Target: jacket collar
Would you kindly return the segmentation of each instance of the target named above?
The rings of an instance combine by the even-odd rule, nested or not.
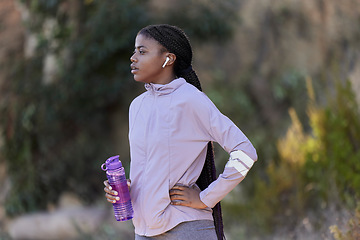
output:
[[[175,79],[167,84],[159,84],[147,83],[146,82],[145,87],[147,91],[157,95],[164,95],[172,93],[174,91],[186,82],[187,81],[183,78],[179,78]]]

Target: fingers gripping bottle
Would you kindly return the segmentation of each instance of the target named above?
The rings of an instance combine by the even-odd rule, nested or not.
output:
[[[119,159],[119,155],[117,155],[107,159],[105,163],[101,165],[102,170],[106,171],[106,173],[109,183],[113,190],[117,191],[119,195],[117,195],[120,199],[113,204],[114,214],[117,221],[124,221],[129,220],[133,218],[133,210],[131,200],[124,169],[120,160]]]

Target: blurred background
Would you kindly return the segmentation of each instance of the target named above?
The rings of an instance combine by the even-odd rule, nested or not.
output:
[[[147,0],[0,0],[0,239],[133,239],[132,221],[121,223],[115,221],[111,205],[104,199],[103,184],[106,175],[99,167],[109,157],[118,154],[129,173],[128,118],[128,107],[133,98],[145,90],[142,83],[134,83],[129,66],[135,37],[139,29],[149,24],[168,23],[182,27],[191,39],[194,52],[194,68],[197,72],[205,92],[223,113],[231,118],[251,140],[258,151],[259,159],[244,181],[222,201],[226,237],[230,240],[243,239],[332,239],[341,240],[360,239],[360,0],[258,0]],[[216,145],[216,162],[219,174],[227,161],[228,154]]]

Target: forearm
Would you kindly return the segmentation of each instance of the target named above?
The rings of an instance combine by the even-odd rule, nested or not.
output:
[[[201,201],[209,207],[213,207],[221,200],[233,189],[244,179],[250,169],[253,165],[255,161],[243,152],[238,150],[231,153],[229,160],[224,169],[223,173],[219,175],[218,179],[216,180],[200,193],[200,197]]]

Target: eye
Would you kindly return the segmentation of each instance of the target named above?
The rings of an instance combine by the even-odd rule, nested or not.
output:
[[[140,48],[140,49],[135,48],[133,52],[133,54],[137,53],[137,52],[142,55],[144,55],[146,52],[147,51]]]

